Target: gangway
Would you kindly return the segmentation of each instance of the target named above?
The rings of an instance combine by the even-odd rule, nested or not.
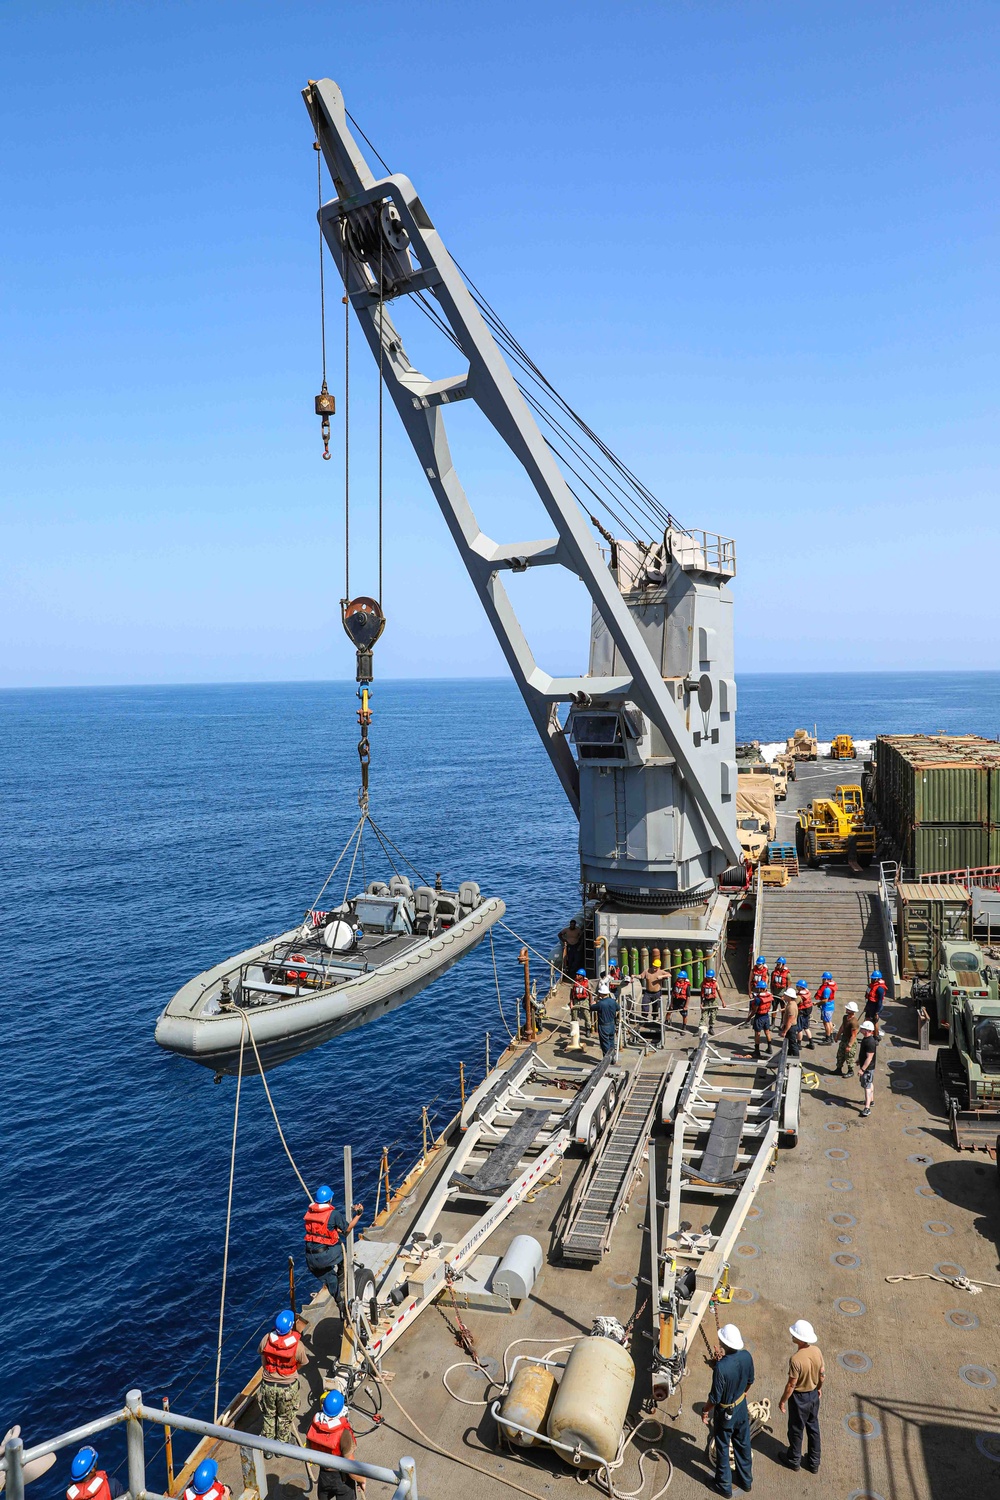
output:
[[[641,1061],[635,1067],[611,1125],[587,1167],[569,1205],[566,1224],[560,1242],[562,1259],[567,1262],[591,1265],[598,1264],[609,1247],[614,1228],[642,1162],[665,1077],[661,1072],[641,1071]]]
[[[703,1036],[694,1054],[676,1064],[663,1095],[662,1119],[671,1136],[667,1199],[662,1203],[657,1196],[655,1150],[650,1161],[649,1221],[651,1252],[656,1254],[654,1277],[660,1295],[653,1302],[653,1397],[664,1401],[684,1379],[690,1348],[711,1302],[728,1300],[728,1263],[765,1172],[777,1162],[777,1146],[797,1143],[802,1064],[788,1055],[786,1045],[770,1060],[734,1060]],[[660,1208],[666,1209],[660,1229]]]

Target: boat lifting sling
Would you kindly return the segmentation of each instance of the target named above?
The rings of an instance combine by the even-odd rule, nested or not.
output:
[[[342,615],[344,628],[356,649],[358,694],[361,704],[357,717],[361,732],[358,747],[361,775],[358,799],[361,813],[367,816],[369,801],[369,773],[370,751],[368,732],[372,717],[370,702],[370,690],[373,677],[373,647],[381,635],[385,625],[385,617],[379,604],[370,597],[360,596],[355,599],[342,601]]]

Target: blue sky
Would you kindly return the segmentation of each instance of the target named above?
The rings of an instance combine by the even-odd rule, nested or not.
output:
[[[446,241],[554,383],[682,519],[737,538],[737,670],[989,667],[996,665],[997,439],[997,5],[968,3],[514,3],[50,4],[7,4],[0,61],[3,196],[0,403],[0,685],[322,678],[349,675],[353,662],[337,616],[342,583],[340,462],[321,463],[312,399],[319,382],[314,153],[299,90],[308,77],[333,76],[387,162],[413,179]],[[419,470],[389,411],[386,448],[388,628],[377,653],[383,676],[496,675],[505,668]],[[470,418],[455,448],[471,499],[498,536],[547,535],[523,483]],[[543,570],[523,606],[540,662],[558,672],[585,664],[586,624],[577,590]],[[354,390],[358,592],[375,587],[371,530],[376,372],[358,359]],[[340,394],[341,333],[335,316],[330,385]]]

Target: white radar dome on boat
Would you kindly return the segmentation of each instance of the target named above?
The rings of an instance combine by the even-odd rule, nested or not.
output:
[[[327,924],[322,933],[322,941],[332,952],[347,952],[355,945],[355,934],[352,925],[348,922],[338,919]]]

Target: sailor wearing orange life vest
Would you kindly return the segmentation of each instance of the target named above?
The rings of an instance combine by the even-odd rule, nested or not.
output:
[[[789,971],[784,957],[779,956],[770,977],[770,985],[772,996],[777,998],[783,995],[790,982]]]
[[[356,1440],[348,1419],[344,1397],[341,1391],[334,1390],[327,1393],[313,1419],[306,1438],[306,1446],[344,1458],[353,1458],[356,1453]],[[365,1479],[360,1476],[356,1477],[340,1470],[321,1468],[319,1472],[318,1495],[320,1500],[353,1500],[357,1488],[365,1489]]]
[[[759,982],[767,986],[769,979],[769,971],[766,959],[762,954],[757,959],[752,969],[749,980],[748,993],[752,1002]],[[753,1008],[751,1004],[751,1016]]]
[[[210,1458],[200,1463],[196,1469],[190,1486],[184,1491],[183,1500],[231,1500],[231,1489],[218,1479],[218,1463]]]
[[[570,989],[571,1019],[578,1020],[588,1036],[592,1035],[593,1023],[591,1007],[591,992],[585,969],[579,968],[576,973]]]
[[[298,1407],[299,1389],[298,1370],[308,1362],[308,1354],[303,1345],[301,1333],[296,1326],[295,1312],[286,1308],[276,1316],[273,1329],[266,1334],[259,1345],[262,1370],[259,1399],[262,1416],[261,1435],[286,1444],[295,1440],[293,1426]]]
[[[67,1489],[66,1494],[67,1500],[112,1500],[123,1493],[122,1489],[114,1480],[110,1480],[106,1472],[97,1468],[98,1456],[97,1450],[90,1446],[85,1446],[78,1451],[71,1464],[72,1482]]]
[[[357,1223],[363,1211],[363,1204],[353,1204],[354,1217],[348,1222],[343,1213],[334,1206],[332,1189],[325,1184],[317,1189],[315,1200],[309,1207],[304,1217],[306,1262],[310,1272],[324,1283],[334,1298],[340,1300],[340,1269],[342,1264],[346,1237]]]

